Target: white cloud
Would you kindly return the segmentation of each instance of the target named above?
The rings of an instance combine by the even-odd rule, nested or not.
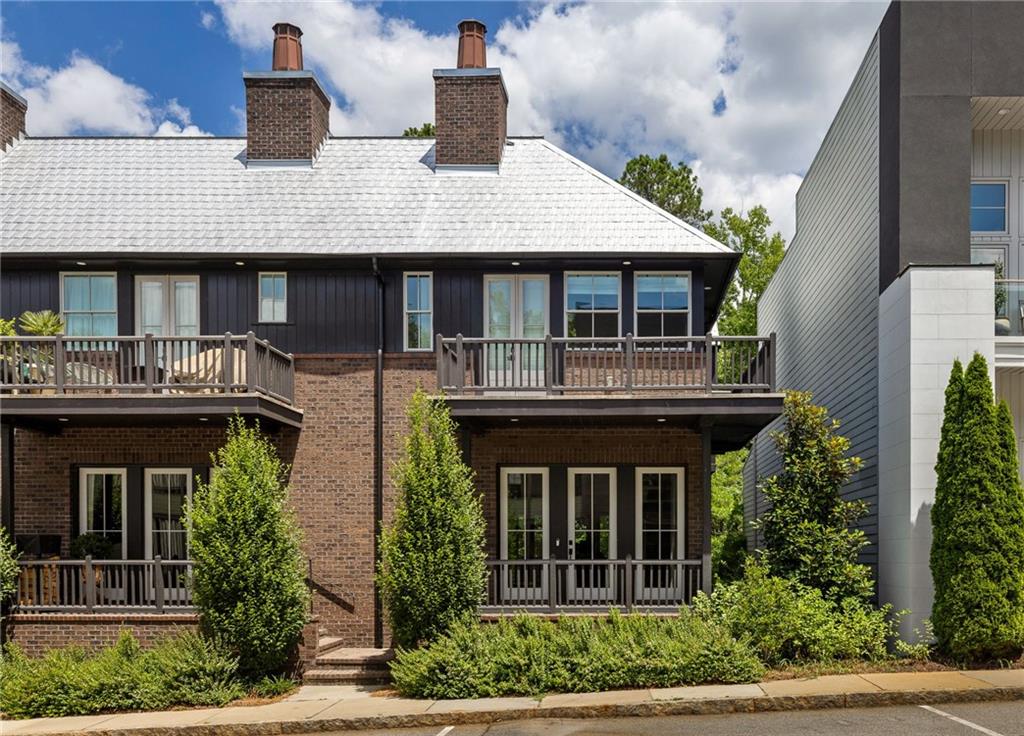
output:
[[[214,13],[207,11],[200,11],[200,25],[207,30],[211,30],[216,24],[216,16]]]
[[[82,133],[133,135],[209,135],[192,124],[189,110],[173,98],[162,105],[154,104],[152,97],[146,90],[123,79],[85,55],[73,52],[65,66],[53,68],[32,64],[25,60],[17,43],[10,40],[1,40],[0,47],[4,79],[22,94],[28,102],[26,129],[30,135],[64,135]]]
[[[525,14],[489,30],[488,62],[502,68],[510,95],[509,130],[511,134],[542,134],[614,177],[618,175],[629,155],[667,152],[674,160],[687,159],[699,173],[707,204],[716,210],[764,204],[788,239],[792,234],[794,193],[865,52],[884,10],[884,3],[817,4],[772,4],[599,3],[530,6]],[[341,103],[332,109],[331,127],[334,134],[396,134],[407,126],[433,119],[433,68],[454,65],[456,34],[432,35],[403,20],[385,17],[377,6],[335,0],[309,3],[283,2],[250,3],[226,0],[218,4],[230,38],[246,50],[264,52],[269,63],[273,23],[285,18],[303,27],[304,56]],[[726,107],[721,116],[714,113],[715,99],[723,95]]]

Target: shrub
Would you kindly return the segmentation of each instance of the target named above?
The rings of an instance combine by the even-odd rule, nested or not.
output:
[[[114,543],[101,533],[89,532],[78,536],[71,542],[69,551],[72,559],[84,559],[88,557],[98,560],[108,560],[113,556],[115,547]]]
[[[742,576],[743,566],[747,555],[743,513],[743,483],[742,470],[749,451],[743,449],[719,455],[716,459],[716,468],[712,478],[712,555],[713,577],[716,582],[729,582]]]
[[[761,488],[772,507],[756,522],[764,536],[763,560],[770,574],[793,579],[820,590],[825,598],[837,603],[851,596],[867,602],[873,596],[873,584],[869,568],[856,562],[859,552],[868,542],[864,531],[848,528],[867,512],[866,502],[846,502],[839,497],[842,487],[861,466],[860,458],[847,457],[850,441],[837,433],[839,422],[829,418],[827,410],[811,403],[811,394],[804,392],[787,392],[784,404],[785,429],[771,434],[782,457],[783,472],[764,481]]]
[[[933,533],[930,564],[935,588],[932,622],[940,651],[960,661],[1018,657],[1024,646],[1024,497],[1018,475],[1016,442],[1010,412],[1004,401],[995,406],[986,360],[976,353],[965,372],[958,360],[954,363],[945,395],[945,412],[936,467],[936,498],[931,514]]]
[[[0,605],[4,602],[6,598],[16,592],[19,569],[17,562],[19,556],[14,543],[6,529],[0,525]]]
[[[48,717],[163,708],[184,705],[223,705],[243,694],[244,690],[236,676],[237,660],[194,633],[170,639],[150,651],[142,651],[130,633],[123,631],[116,644],[91,655],[76,646],[52,650],[39,659],[28,659],[15,644],[7,645],[0,666],[0,711],[15,718]]]
[[[243,674],[253,678],[282,669],[307,620],[308,596],[298,528],[288,502],[288,492],[284,480],[287,471],[267,438],[260,433],[258,424],[248,428],[239,416],[229,424],[227,443],[214,454],[210,483],[199,483],[187,514],[194,571],[192,583],[193,600],[200,612],[203,631],[238,657]]]
[[[699,594],[694,602],[694,613],[705,621],[723,626],[735,636],[746,640],[764,664],[774,666],[795,662],[853,659],[879,660],[887,657],[887,641],[894,635],[896,622],[888,605],[878,609],[867,606],[854,598],[837,604],[824,598],[820,591],[792,580],[771,576],[764,565],[751,561],[746,567],[743,578],[735,583],[717,587],[710,596]]]
[[[251,693],[254,697],[265,698],[271,698],[283,695],[295,689],[298,685],[296,681],[289,677],[282,675],[275,675],[271,676],[264,676],[251,685]]]
[[[763,676],[763,668],[752,651],[719,625],[698,619],[684,610],[678,618],[661,618],[639,614],[623,616],[613,612],[607,619],[568,618],[553,622],[525,615],[491,624],[481,624],[467,617],[454,623],[446,634],[420,650],[400,649],[391,667],[395,686],[404,696],[430,698],[470,698],[519,695],[533,696],[551,692],[582,692],[641,687],[665,687],[688,684],[752,682]]]
[[[479,496],[473,486],[472,471],[463,463],[455,432],[456,426],[443,402],[434,401],[421,388],[414,393],[408,408],[409,433],[406,438],[404,456],[396,467],[395,480],[399,493],[393,521],[380,532],[381,560],[376,578],[396,644],[407,647],[431,640],[444,633],[451,624],[466,613],[475,611],[485,589],[484,536],[485,525]]]

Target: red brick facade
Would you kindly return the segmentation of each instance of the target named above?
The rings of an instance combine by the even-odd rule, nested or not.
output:
[[[313,160],[329,132],[329,100],[313,76],[287,76],[283,73],[278,77],[246,77],[247,158],[251,161],[266,160]]]
[[[5,623],[8,635],[31,657],[40,656],[48,650],[74,644],[91,650],[114,644],[123,629],[130,631],[144,648],[186,630],[194,630],[198,624],[197,616],[186,614],[13,614]]]
[[[9,144],[25,132],[26,105],[5,89],[0,89],[0,148],[6,150]]]
[[[507,96],[500,74],[495,72],[485,76],[435,76],[435,110],[436,132],[435,160],[438,165],[496,165],[500,163],[506,138]]]

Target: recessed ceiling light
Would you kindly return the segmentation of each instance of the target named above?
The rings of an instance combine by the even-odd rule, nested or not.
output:
[[[704,286],[704,290],[706,291],[710,291],[712,287],[710,286]]]
[[[510,422],[515,423],[519,422],[519,419],[514,417],[512,418],[510,418]]]
[[[208,420],[208,418],[204,417],[200,417],[199,420],[201,422],[207,422]]]
[[[631,265],[631,261],[627,260],[626,260],[621,263],[626,266],[627,266]]]
[[[87,264],[86,262],[82,261],[76,261],[76,265],[81,266],[86,266]]]
[[[664,418],[657,418],[657,422],[662,423],[666,422],[666,419]]]
[[[513,261],[512,260],[511,265],[516,267],[520,266],[520,262],[518,261]]]
[[[1002,108],[997,111],[997,115],[1003,116],[1009,114],[1010,110],[1010,108]]]
[[[61,417],[57,419],[60,422],[69,422],[69,419],[64,417]]]
[[[246,262],[242,261],[236,261],[235,264],[237,266],[244,266]]]

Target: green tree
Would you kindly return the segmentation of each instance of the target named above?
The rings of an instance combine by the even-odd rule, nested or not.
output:
[[[399,493],[393,521],[380,532],[381,557],[377,577],[380,592],[396,644],[405,647],[432,640],[446,632],[453,622],[476,609],[485,590],[486,576],[484,545],[485,524],[480,499],[474,487],[471,469],[463,462],[456,435],[456,426],[446,405],[429,397],[422,389],[417,389],[408,406],[409,432],[405,440],[404,456],[396,466],[394,477]]]
[[[421,127],[408,127],[402,132],[403,137],[435,137],[436,133],[435,124],[426,121]]]
[[[714,579],[718,582],[729,582],[741,578],[746,557],[746,539],[744,530],[742,469],[749,452],[747,448],[719,455],[716,459],[715,472],[712,476],[712,562]]]
[[[281,670],[298,640],[307,619],[308,595],[299,529],[288,501],[288,490],[285,480],[288,470],[257,424],[248,427],[240,416],[229,423],[226,444],[211,456],[213,467],[209,483],[200,482],[187,512],[191,555],[195,565],[192,583],[193,600],[200,612],[203,631],[239,657],[240,670],[251,678]]]
[[[708,222],[703,229],[711,236],[742,254],[736,275],[729,285],[717,324],[721,335],[758,335],[757,304],[784,256],[785,242],[779,232],[769,233],[772,222],[764,206],[758,205],[749,210],[745,217],[730,208],[723,209],[718,222]]]
[[[806,392],[787,392],[784,404],[785,426],[783,432],[773,432],[772,436],[782,457],[782,472],[765,480],[760,488],[772,507],[756,522],[764,537],[763,560],[771,574],[792,579],[820,590],[826,599],[839,602],[850,597],[866,601],[874,594],[869,567],[856,563],[858,553],[868,542],[864,531],[849,528],[868,511],[866,502],[845,502],[840,495],[841,489],[862,464],[859,458],[848,456],[850,441],[838,433],[839,423],[829,417],[826,408],[811,403],[812,395]]]
[[[0,525],[0,605],[11,595],[16,592],[19,569],[17,562],[19,556],[15,545],[8,532],[4,527]]]
[[[932,621],[940,651],[961,661],[1016,657],[1024,648],[1024,496],[1019,479],[1016,442],[1010,410],[1004,401],[995,405],[987,364],[982,356],[976,353],[965,372],[958,360],[954,363],[945,394],[946,400],[937,461],[935,502],[931,514],[933,535],[930,561],[935,590]]]
[[[711,211],[701,209],[703,193],[692,170],[683,162],[673,165],[665,153],[656,158],[643,154],[628,161],[618,182],[678,218],[696,227],[703,227],[711,215]]]

